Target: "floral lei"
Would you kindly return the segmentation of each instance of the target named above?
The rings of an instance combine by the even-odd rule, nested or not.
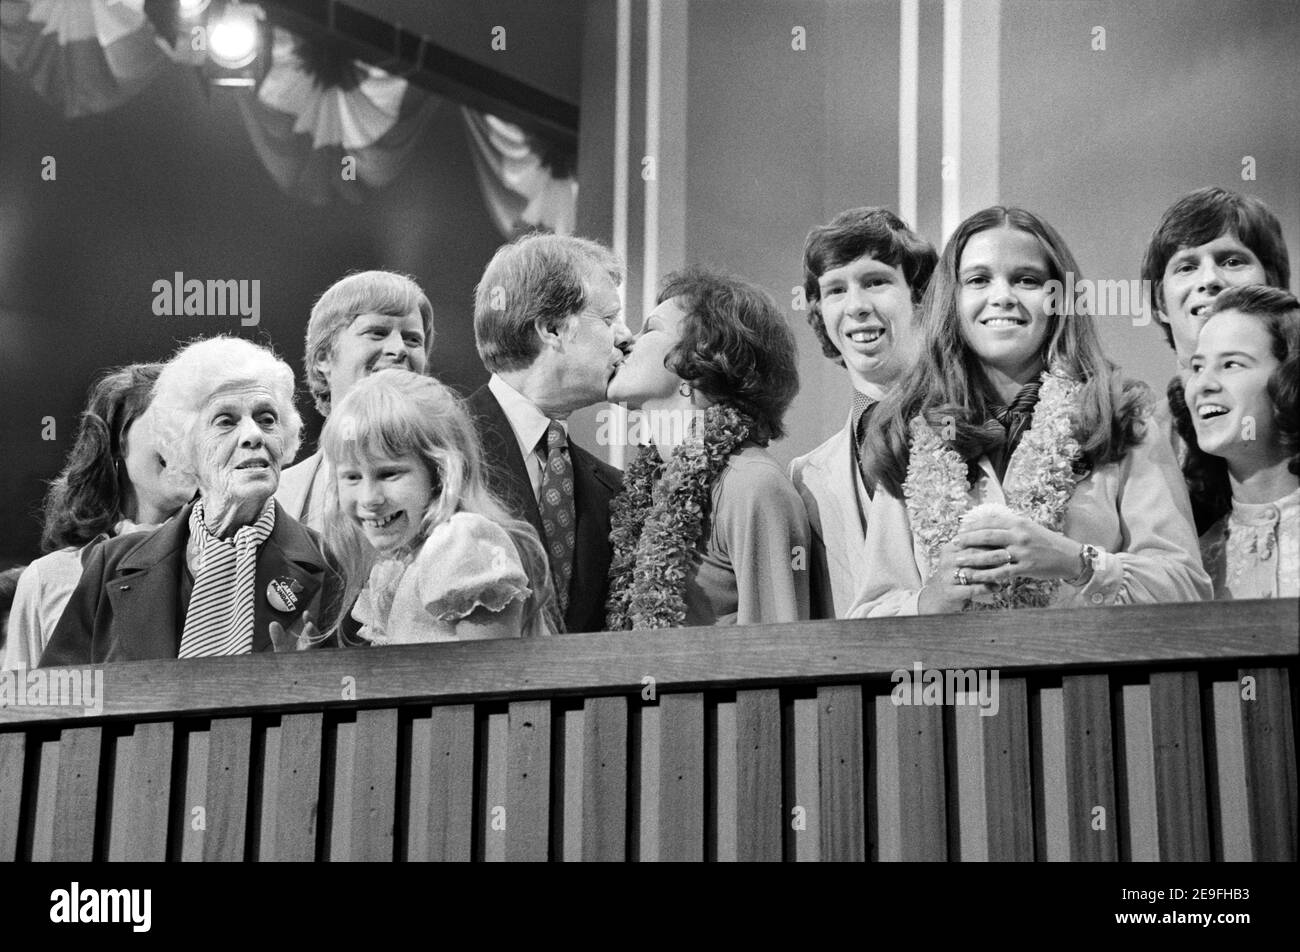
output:
[[[611,540],[613,547],[607,614],[607,630],[650,629],[682,626],[686,617],[685,586],[711,503],[711,489],[731,457],[753,430],[753,420],[733,407],[716,405],[704,410],[702,435],[696,426],[685,443],[678,447],[665,465],[654,445],[644,446],[624,474],[624,490],[611,502]]]
[[[1062,531],[1066,510],[1075,485],[1076,467],[1083,453],[1074,433],[1081,384],[1057,373],[1045,370],[1031,428],[1025,432],[1009,466],[1004,484],[1007,507],[1056,533]],[[928,570],[932,572],[942,547],[957,535],[968,506],[967,463],[919,416],[911,422],[910,459],[903,489],[910,523],[915,537],[925,546]],[[988,601],[976,599],[971,607],[985,609],[1044,607],[1051,602],[1060,581],[1014,578]]]

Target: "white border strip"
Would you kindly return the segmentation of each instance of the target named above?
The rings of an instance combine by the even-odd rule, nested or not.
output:
[[[631,45],[631,0],[617,0],[614,132],[613,219],[613,250],[622,261],[627,262],[628,247],[630,131]],[[621,468],[625,464],[624,440],[613,438],[607,448],[609,464]],[[622,434],[626,432],[627,414],[619,404],[611,404],[613,415],[610,430],[611,434]],[[619,288],[621,307],[626,316],[627,280]]]
[[[942,207],[941,212],[942,244],[945,244],[961,220],[960,208],[961,118],[961,63],[962,29],[961,0],[944,0],[942,91]]]
[[[654,308],[659,278],[659,218],[660,134],[662,51],[662,0],[647,0],[647,15],[645,134],[646,155],[651,158],[653,173],[644,183],[645,206],[642,293],[643,315],[648,314]]]
[[[628,241],[629,181],[628,177],[630,122],[631,44],[631,0],[617,0],[617,21],[614,132],[613,218],[613,250],[622,258],[626,258]]]
[[[899,193],[898,204],[899,216],[913,229],[917,229],[918,177],[919,42],[919,0],[900,0],[899,132]]]

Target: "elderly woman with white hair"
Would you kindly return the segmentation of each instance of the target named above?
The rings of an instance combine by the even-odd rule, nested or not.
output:
[[[153,532],[110,539],[95,549],[41,659],[41,666],[133,660],[241,654],[297,646],[299,633],[311,637],[310,618],[318,618],[341,587],[322,552],[318,536],[286,513],[273,499],[282,466],[291,461],[299,446],[301,420],[293,405],[293,371],[269,350],[239,338],[218,337],[191,343],[176,354],[158,376],[152,407],[157,443],[175,475],[195,480],[199,497]]]

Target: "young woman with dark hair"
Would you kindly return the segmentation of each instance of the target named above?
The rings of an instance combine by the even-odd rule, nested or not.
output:
[[[62,473],[51,483],[44,506],[43,550],[48,554],[32,563],[21,577],[10,616],[3,668],[35,667],[81,575],[83,551],[93,542],[128,532],[151,529],[166,520],[194,494],[193,481],[171,475],[157,449],[149,409],[153,387],[162,364],[134,364],[106,373],[93,387],[75,441]]]
[[[611,630],[722,624],[754,624],[807,619],[809,612],[808,571],[799,561],[810,541],[804,503],[778,463],[763,447],[784,433],[783,416],[798,389],[795,339],[770,295],[747,282],[702,270],[688,270],[670,275],[626,358],[609,384],[609,400],[628,403],[645,422],[650,440],[624,474],[624,490],[611,504],[613,554],[607,624]]]
[[[1300,301],[1287,291],[1261,285],[1228,289],[1216,298],[1199,336],[1185,387],[1185,398],[1194,429],[1188,436],[1188,473],[1193,475],[1191,490],[1212,522],[1201,538],[1202,554],[1218,599],[1300,597]]]
[[[920,358],[882,403],[869,433],[867,457],[878,488],[868,518],[866,583],[852,611],[857,617],[959,611],[971,606],[1005,608],[1196,600],[1209,596],[1209,585],[1197,551],[1187,495],[1171,450],[1150,425],[1151,396],[1145,385],[1127,380],[1105,357],[1084,297],[1064,298],[1063,290],[1079,281],[1078,265],[1053,227],[1025,210],[998,206],[980,211],[961,224],[946,245],[923,303]]]

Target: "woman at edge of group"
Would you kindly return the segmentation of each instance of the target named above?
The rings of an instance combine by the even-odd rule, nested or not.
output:
[[[186,345],[165,365],[154,388],[152,413],[161,454],[178,474],[195,479],[199,497],[154,532],[109,540],[95,549],[41,659],[41,667],[111,661],[200,657],[296,648],[310,621],[335,604],[339,580],[324,556],[317,535],[284,512],[273,499],[282,466],[298,451],[301,420],[293,404],[294,372],[268,349],[239,338],[215,337]]]
[[[624,489],[611,505],[613,554],[606,624],[610,631],[721,624],[756,624],[808,619],[809,612],[808,572],[794,568],[798,552],[807,550],[809,532],[804,504],[783,469],[763,447],[783,434],[782,418],[799,387],[794,338],[769,294],[746,282],[696,268],[670,274],[629,353],[609,385],[609,399],[639,410],[652,436],[624,473]]]
[[[107,371],[93,386],[63,472],[51,483],[45,502],[42,546],[46,554],[29,565],[20,578],[8,624],[8,635],[0,669],[36,667],[82,574],[83,564],[94,542],[128,533],[152,530],[181,508],[194,494],[193,480],[175,478],[158,452],[149,407],[153,388],[163,364],[143,362]]]
[[[1172,452],[1150,423],[1152,396],[1144,384],[1127,380],[1105,357],[1086,301],[1061,297],[1069,274],[1079,281],[1078,267],[1064,242],[1050,225],[1024,209],[995,206],[976,213],[961,223],[945,248],[922,306],[922,353],[901,384],[882,404],[870,434],[868,457],[872,477],[884,491],[876,493],[869,515],[865,583],[850,614],[855,617],[940,613],[979,608],[1054,607],[1197,600],[1209,597],[1210,585],[1201,563],[1186,489]]]
[[[1188,473],[1219,518],[1201,537],[1201,551],[1218,599],[1300,597],[1300,300],[1285,290],[1261,286],[1241,286],[1222,292],[1211,305],[1209,318],[1201,330],[1184,392],[1195,432],[1186,435],[1189,454]]]

